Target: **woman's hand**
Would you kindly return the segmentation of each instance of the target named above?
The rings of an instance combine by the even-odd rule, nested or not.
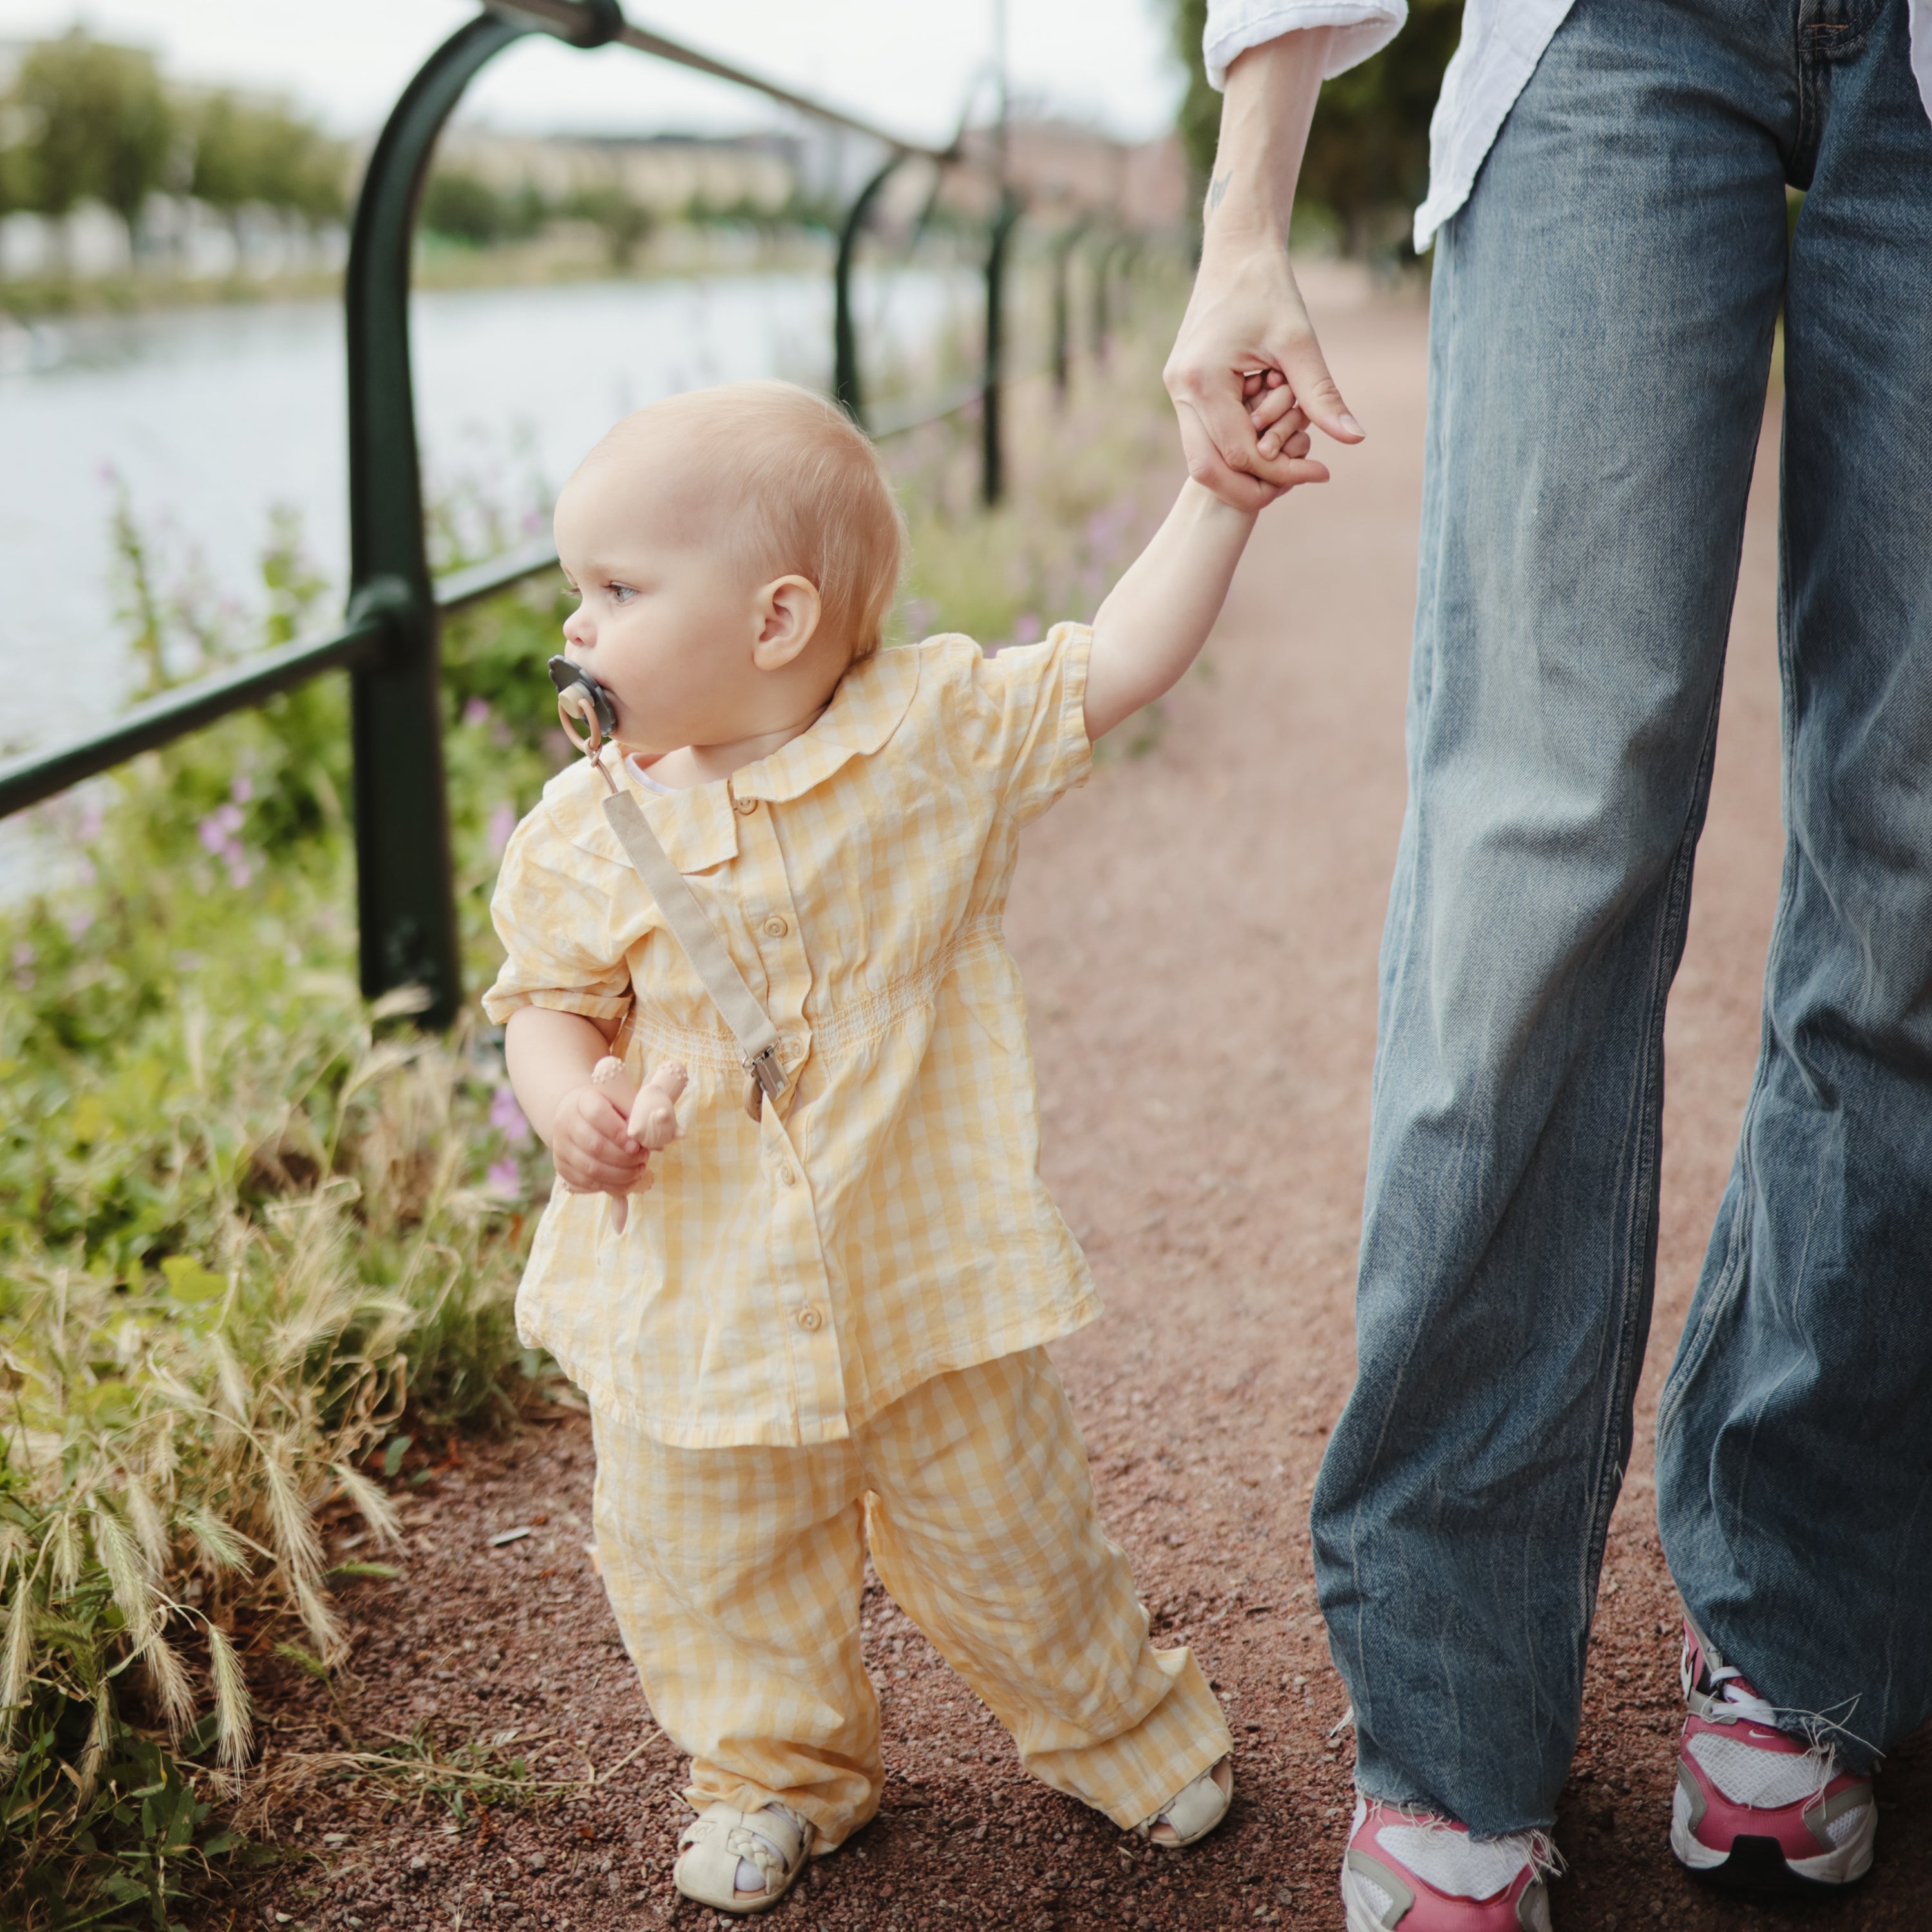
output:
[[[1304,418],[1343,444],[1360,441],[1365,432],[1348,412],[1327,367],[1288,261],[1286,239],[1294,187],[1330,37],[1328,28],[1294,31],[1241,55],[1228,71],[1220,144],[1208,200],[1202,256],[1193,291],[1165,373],[1191,476],[1234,508],[1254,512],[1298,483],[1328,480],[1325,465],[1291,448],[1294,430],[1271,438],[1252,411],[1269,389],[1282,389]]]

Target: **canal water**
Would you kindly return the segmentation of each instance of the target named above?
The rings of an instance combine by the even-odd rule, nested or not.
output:
[[[158,556],[164,590],[188,591],[206,608],[231,604],[239,625],[260,602],[258,565],[278,507],[297,515],[306,549],[340,598],[346,559],[344,354],[340,311],[334,303],[208,308],[0,330],[0,746],[11,752],[69,733],[79,721],[76,699],[106,715],[123,705],[131,675],[115,586],[110,530],[117,490]],[[412,308],[412,352],[428,484],[433,495],[490,503],[514,519],[544,499],[616,417],[667,393],[728,380],[778,375],[822,387],[828,376],[832,333],[830,276],[791,273],[418,294]],[[858,300],[873,366],[916,356],[971,313],[974,286],[964,275],[904,269],[861,278]]]

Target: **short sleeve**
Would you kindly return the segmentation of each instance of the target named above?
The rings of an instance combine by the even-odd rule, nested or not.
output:
[[[586,856],[565,837],[548,800],[540,803],[517,829],[508,844],[491,904],[492,919],[507,954],[496,982],[482,998],[484,1012],[499,1024],[520,1007],[534,1005],[604,1020],[623,1018],[632,1005],[632,977],[622,942],[612,931],[609,895],[590,875]]]
[[[1085,625],[1062,623],[1036,644],[1007,646],[991,657],[979,657],[973,667],[976,759],[988,766],[1007,815],[1022,825],[1040,815],[1066,791],[1084,783],[1091,771],[1092,746],[1086,725],[1084,706],[1091,630]]]

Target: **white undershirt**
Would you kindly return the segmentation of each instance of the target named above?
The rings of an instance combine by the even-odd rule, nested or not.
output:
[[[1480,166],[1517,96],[1573,4],[1573,0],[1466,0],[1460,44],[1447,70],[1430,127],[1430,180],[1427,198],[1414,216],[1414,246],[1425,250],[1438,227],[1465,203]],[[1293,31],[1324,26],[1336,28],[1324,77],[1332,77],[1368,58],[1391,40],[1406,20],[1406,0],[1208,0],[1203,48],[1208,77],[1217,88],[1223,85],[1227,68],[1239,54]],[[1928,116],[1932,116],[1932,0],[1910,0],[1911,64]]]
[[[631,774],[648,792],[662,796],[676,796],[677,788],[664,784],[652,776],[646,766],[640,762],[636,754],[632,754],[625,761]]]

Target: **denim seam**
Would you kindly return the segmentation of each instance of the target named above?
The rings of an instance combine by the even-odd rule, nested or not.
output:
[[[1372,1706],[1359,1606],[1367,1594],[1363,1576],[1361,1512],[1359,1503],[1350,1519],[1348,1539],[1348,1568],[1357,1606],[1346,1642],[1325,1604],[1321,1605],[1331,1652],[1349,1688],[1356,1735],[1358,1766],[1361,1762],[1364,1737],[1372,1725]],[[1432,272],[1432,305],[1440,302],[1445,340],[1452,346],[1458,330],[1457,294],[1459,286],[1454,232],[1464,218],[1460,209],[1438,233],[1436,266]],[[1378,1046],[1371,1076],[1372,1101],[1387,1072],[1382,1048],[1382,1009],[1389,995],[1378,974]],[[1430,696],[1432,699],[1436,683],[1436,634],[1432,612],[1430,633]],[[1405,762],[1412,808],[1416,774],[1410,746],[1405,743]],[[1448,490],[1438,490],[1435,508],[1438,518],[1447,514]],[[1394,1802],[1430,1802],[1418,1790],[1411,1790]],[[1444,385],[1441,406],[1446,417],[1454,386]],[[1444,422],[1441,443],[1450,447],[1448,424]],[[1402,908],[1406,917],[1413,918],[1412,896]],[[1426,704],[1417,706],[1418,741],[1422,728],[1419,716]],[[1436,385],[1431,381],[1432,409],[1435,405]],[[1419,532],[1418,556],[1426,532]],[[1421,611],[1418,599],[1418,632],[1420,631]],[[1431,374],[1435,374],[1435,359],[1432,344]]]
[[[1630,1444],[1622,1438],[1621,1420],[1630,1406],[1642,1356],[1636,1336],[1646,1280],[1654,1291],[1654,1250],[1646,1231],[1654,1227],[1658,1197],[1661,1102],[1659,1086],[1668,996],[1688,920],[1691,879],[1713,765],[1723,685],[1721,668],[1714,684],[1691,791],[1668,880],[1653,952],[1648,995],[1652,1013],[1635,1090],[1641,1112],[1630,1189],[1620,1240],[1624,1253],[1619,1273],[1617,1338],[1612,1373],[1606,1379],[1607,1407],[1600,1438],[1606,1458],[1594,1478],[1593,1516],[1580,1581],[1583,1628],[1588,1629],[1610,1520],[1627,1466]],[[1622,1442],[1613,1465],[1606,1456],[1613,1441]]]
[[[1660,1441],[1674,1428],[1692,1380],[1708,1353],[1722,1318],[1735,1300],[1747,1271],[1751,1204],[1758,1191],[1752,1153],[1752,1132],[1768,1087],[1773,1044],[1769,977],[1784,944],[1795,902],[1797,870],[1794,848],[1787,826],[1780,894],[1766,950],[1766,982],[1762,996],[1760,1043],[1753,1083],[1740,1123],[1736,1160],[1738,1198],[1722,1262],[1711,1278],[1708,1293],[1693,1297],[1694,1328],[1687,1325],[1660,1396],[1655,1433]],[[1780,685],[1780,783],[1787,815],[1796,758],[1795,671],[1791,654],[1790,584],[1784,528],[1789,500],[1780,450],[1778,647]]]

